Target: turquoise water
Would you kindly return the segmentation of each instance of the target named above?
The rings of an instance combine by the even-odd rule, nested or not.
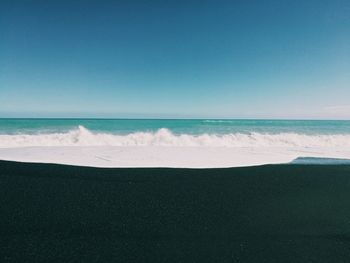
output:
[[[125,135],[131,133],[142,131],[143,132],[155,132],[161,128],[165,128],[169,130],[174,134],[189,134],[193,135],[206,134],[216,134],[220,135],[224,134],[241,133],[261,133],[276,134],[281,133],[316,134],[350,134],[350,121],[295,120],[230,120],[224,119],[220,120],[216,119],[175,120],[155,119],[0,119],[0,134],[23,134],[56,133],[67,132],[82,126],[93,132],[100,132]]]
[[[312,164],[317,165],[350,165],[350,159],[331,158],[327,158],[309,157],[299,157],[291,162],[291,164],[303,164],[308,165]]]

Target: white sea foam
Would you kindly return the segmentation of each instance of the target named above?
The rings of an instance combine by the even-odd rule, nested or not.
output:
[[[182,147],[350,147],[350,134],[318,135],[311,135],[292,133],[278,133],[280,134],[254,133],[247,134],[241,133],[235,133],[219,135],[211,134],[192,135],[186,134],[176,135],[167,129],[163,128],[155,132],[137,132],[124,135],[120,135],[108,133],[93,132],[80,125],[78,128],[64,133],[24,134],[0,135],[0,148],[26,147],[37,146],[159,146]]]
[[[290,162],[297,157],[314,157],[350,159],[350,135],[311,135],[291,133],[270,134],[258,133],[245,134],[237,133],[219,135],[209,134],[193,135],[185,134],[177,135],[164,128],[154,132],[137,132],[124,135],[120,135],[90,131],[82,126],[65,133],[25,134],[0,135],[0,159],[31,162],[56,163],[102,167],[179,167],[198,168],[231,167]]]
[[[198,168],[233,167],[259,165],[265,164],[288,163],[300,156],[307,157],[336,158],[345,159],[350,159],[350,147],[324,147],[320,148],[288,147],[205,147],[147,146],[143,147],[133,146],[97,146],[57,147],[43,146],[45,147],[0,148],[0,160],[8,160],[29,162],[52,163],[100,167],[175,167]]]

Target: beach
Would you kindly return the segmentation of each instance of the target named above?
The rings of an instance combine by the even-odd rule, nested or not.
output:
[[[0,262],[233,262],[348,262],[350,258],[350,190],[350,165],[307,165],[287,164],[218,169],[130,168],[97,168],[49,164],[0,161]]]
[[[242,263],[350,263],[350,1],[124,1],[83,0],[67,1],[30,1],[0,0],[0,263]]]

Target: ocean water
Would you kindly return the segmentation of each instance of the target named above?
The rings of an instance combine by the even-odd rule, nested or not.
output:
[[[31,146],[149,146],[187,146],[254,147],[284,146],[291,147],[350,147],[350,121],[295,120],[255,120],[203,119],[188,120],[144,119],[0,119],[0,148]]]
[[[261,133],[269,133],[273,134],[282,133],[315,134],[350,134],[350,121],[342,121],[304,120],[245,120],[215,119],[120,119],[0,119],[0,134],[22,134],[55,133],[66,132],[77,129],[80,125],[93,132],[99,132],[115,134],[126,134],[138,132],[155,132],[160,129],[165,128],[177,135],[182,134],[188,134],[197,135],[206,133],[211,134],[250,133],[256,132]]]

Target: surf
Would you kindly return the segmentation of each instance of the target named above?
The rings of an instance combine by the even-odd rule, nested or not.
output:
[[[67,132],[53,133],[21,134],[0,134],[0,147],[5,148],[20,147],[43,146],[121,146],[125,147],[130,146],[140,146],[195,147],[350,147],[350,134],[319,134],[281,133],[274,134],[270,133],[259,133],[259,132],[245,133],[209,134],[205,133],[197,135],[187,134],[175,134],[170,130],[166,128],[161,128],[154,132],[134,132],[123,135],[119,134],[92,131],[81,125]]]

